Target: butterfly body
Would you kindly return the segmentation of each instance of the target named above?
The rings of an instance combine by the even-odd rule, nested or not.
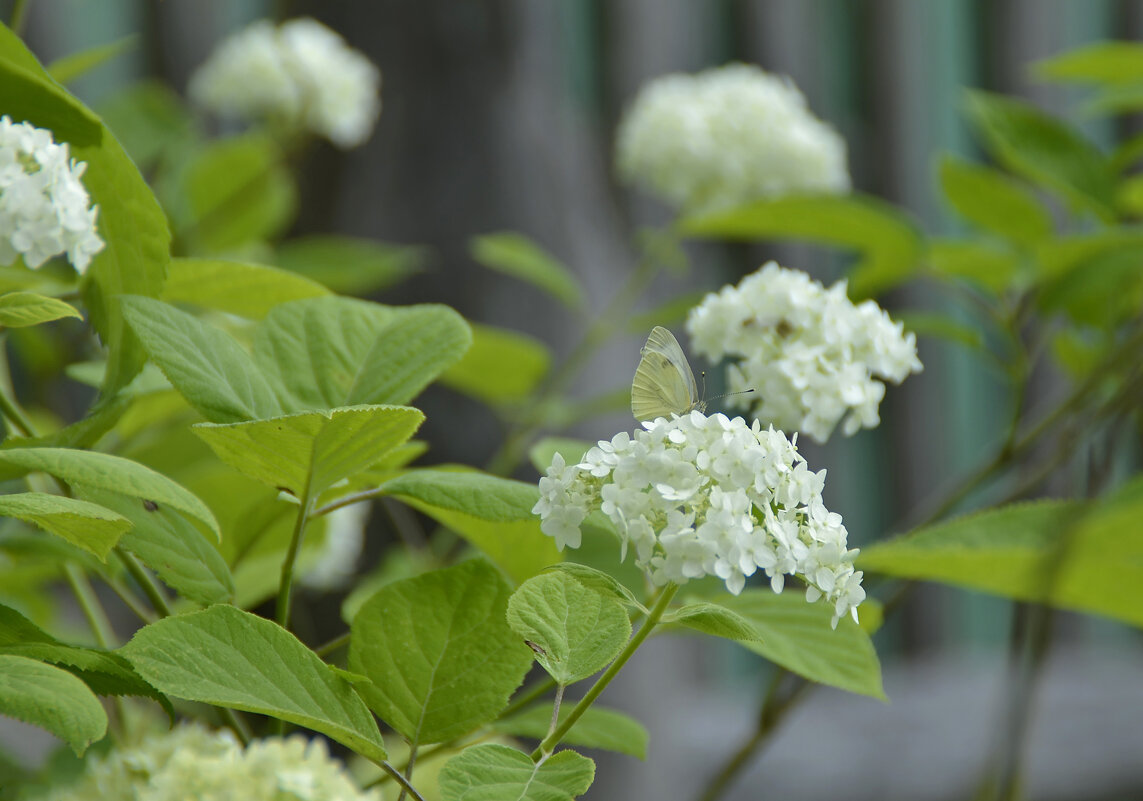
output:
[[[641,358],[632,383],[631,404],[633,414],[638,421],[652,420],[658,417],[670,417],[672,413],[681,415],[693,410],[703,411],[706,403],[698,398],[698,389],[693,373],[677,340],[666,328],[656,326],[651,332],[641,351]]]

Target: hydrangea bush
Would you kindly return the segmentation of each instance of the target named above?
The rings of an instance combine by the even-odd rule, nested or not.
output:
[[[211,799],[574,799],[590,790],[597,766],[580,747],[644,756],[655,733],[608,705],[610,683],[652,634],[686,632],[759,653],[758,672],[770,685],[745,744],[694,782],[695,793],[718,798],[813,684],[884,698],[873,632],[921,580],[970,587],[1017,601],[1102,614],[1137,626],[1143,602],[1134,559],[1143,491],[1131,448],[1143,375],[1136,178],[1137,141],[1112,157],[1028,103],[973,92],[968,115],[996,166],[944,159],[940,190],[971,228],[957,241],[927,235],[905,210],[851,191],[841,136],[811,115],[792,83],[744,64],[655,80],[635,100],[616,137],[620,173],[679,212],[663,231],[635,236],[641,262],[608,310],[589,313],[575,271],[518,233],[478,236],[472,252],[482,265],[525,279],[581,315],[582,343],[567,360],[509,328],[472,323],[442,304],[395,306],[356,298],[385,290],[414,269],[420,249],[335,235],[288,237],[299,201],[294,157],[317,136],[345,149],[366,143],[379,116],[377,68],[314,20],[260,21],[225,41],[191,81],[191,103],[153,84],[129,87],[98,115],[64,87],[91,53],[50,74],[9,28],[0,29],[0,327],[35,327],[34,336],[8,338],[0,401],[6,436],[0,451],[0,714],[52,732],[61,749],[41,766],[23,766],[0,750],[0,798]],[[1013,407],[985,460],[911,517],[918,523],[901,537],[846,529],[822,471],[811,470],[797,443],[878,426],[890,388],[921,369],[916,336],[944,339],[988,360],[1007,383]],[[845,278],[825,288],[820,265],[734,264],[687,313],[666,304],[642,353],[617,335],[649,281],[689,243],[793,239],[855,251]],[[485,468],[437,464],[421,439],[419,396],[431,383],[487,406],[505,422],[503,444]],[[602,429],[597,419],[621,392],[587,400],[565,394],[596,349],[627,346],[645,419],[633,432]],[[1104,85],[1118,59],[1139,59],[1139,47],[1110,47],[1050,62],[1043,74],[1091,82],[1123,103],[1123,87]],[[917,279],[940,292],[958,314],[885,311],[872,297]],[[694,352],[751,393],[704,399],[673,333],[685,324]],[[63,380],[42,354],[67,354],[66,378],[90,388],[90,409],[53,408],[45,385]],[[1028,402],[1034,370],[1057,369],[1066,391],[1044,411]],[[215,138],[196,126],[193,107],[243,119],[253,127]],[[341,620],[296,619],[300,599],[341,601]],[[1028,504],[1048,480],[1083,474],[1071,496]],[[388,544],[377,561],[362,545],[372,509]],[[139,722],[141,709],[180,721],[162,735]],[[981,781],[1004,775],[1020,786],[1018,765],[994,764]],[[894,462],[875,468],[880,479],[908,467]],[[592,435],[585,441],[564,435],[573,422]]]

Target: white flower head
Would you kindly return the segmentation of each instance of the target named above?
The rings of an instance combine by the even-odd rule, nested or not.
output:
[[[197,724],[182,724],[167,732],[149,735],[141,745],[120,748],[89,760],[78,782],[62,791],[55,787],[51,801],[84,801],[97,798],[103,801],[183,801],[187,799],[243,799],[247,801],[380,801],[379,790],[359,791],[340,762],[330,756],[324,741],[295,735],[257,740],[244,749],[228,731],[213,732]]]
[[[364,542],[365,528],[371,508],[370,503],[360,502],[337,509],[326,516],[325,537],[313,563],[307,567],[301,578],[301,583],[315,589],[329,591],[343,587],[352,579]]]
[[[297,18],[277,26],[263,19],[226,39],[192,77],[188,92],[198,104],[224,115],[265,121],[291,129],[303,129],[324,137],[343,149],[353,148],[369,139],[380,111],[380,71],[364,55],[350,48],[338,34],[311,18]]]
[[[796,448],[780,431],[717,414],[709,416],[695,410],[685,415],[645,422],[633,435],[623,432],[589,450],[579,464],[568,465],[558,453],[540,484],[540,499],[533,511],[541,516],[541,530],[555,539],[559,549],[580,545],[580,523],[596,509],[608,517],[621,537],[622,559],[632,549],[637,563],[656,585],[684,582],[710,575],[717,576],[734,595],[743,589],[746,579],[760,569],[769,577],[773,591],[781,593],[786,575],[796,575],[806,583],[808,601],[823,599],[834,608],[833,622],[855,612],[864,595],[852,563],[858,551],[846,549],[847,533],[839,515],[827,511],[821,499],[825,473],[811,473]]]
[[[67,143],[55,143],[51,131],[37,128],[26,122],[14,123],[4,115],[0,120],[0,264],[8,266],[21,257],[27,266],[35,269],[51,258],[65,254],[78,272],[85,272],[92,258],[106,245],[97,233],[96,222],[99,207],[90,205],[90,198],[81,180],[87,164],[70,159]]]
[[[921,372],[914,333],[905,333],[902,324],[894,321],[870,299],[856,305],[848,299],[844,280],[827,289],[806,274],[770,262],[737,284],[707,295],[688,315],[686,327],[694,349],[715,364],[729,358],[728,389],[732,392],[754,389],[752,393],[726,396],[727,406],[749,410],[757,419],[787,431],[800,431],[819,442],[825,442],[840,421],[845,435],[880,424],[878,408],[885,392],[885,381],[899,383],[912,372]]]
[[[705,211],[793,193],[846,193],[850,188],[844,139],[831,127],[819,120],[808,110],[804,96],[790,80],[744,64],[733,64],[692,74],[671,74],[653,80],[640,91],[619,126],[616,149],[618,172],[625,181],[638,184],[669,203],[693,211]]]

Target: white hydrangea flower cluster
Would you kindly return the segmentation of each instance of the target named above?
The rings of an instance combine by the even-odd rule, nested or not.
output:
[[[848,437],[863,427],[872,428],[880,423],[878,408],[886,390],[883,380],[899,383],[912,372],[921,372],[914,333],[908,333],[871,299],[855,305],[848,299],[844,279],[828,289],[801,271],[786,269],[771,261],[739,283],[709,294],[688,315],[686,326],[694,350],[715,364],[725,358],[734,360],[727,371],[729,392],[756,390],[749,394],[729,395],[725,402],[732,408],[752,409],[753,416],[787,431],[800,431],[823,444],[844,416],[843,431]]]
[[[96,231],[97,206],[90,206],[90,198],[81,180],[87,164],[71,160],[67,143],[55,144],[51,131],[35,127],[27,122],[15,123],[6,115],[0,118],[0,264],[8,266],[21,256],[28,267],[37,268],[50,258],[65,254],[78,272],[84,273],[94,255],[104,248],[104,243]]]
[[[380,112],[380,71],[365,56],[349,47],[338,34],[311,18],[297,18],[279,26],[262,19],[226,39],[192,77],[188,92],[197,103],[220,114],[246,119],[260,119],[292,129],[306,129],[347,150],[368,140]]]
[[[558,549],[580,547],[582,521],[599,508],[621,534],[624,559],[629,546],[634,548],[637,563],[657,586],[713,575],[723,580],[731,593],[740,593],[747,577],[762,568],[775,592],[781,592],[787,575],[799,576],[807,585],[807,601],[824,599],[834,607],[833,625],[848,612],[857,619],[857,607],[865,597],[861,571],[854,571],[853,561],[859,551],[847,549],[847,533],[839,514],[828,512],[821,499],[826,471],[811,472],[795,446],[782,432],[719,414],[708,416],[695,410],[685,415],[645,422],[632,436],[622,432],[590,449],[579,464],[568,465],[558,453],[539,484],[540,498],[533,511],[541,516],[541,530],[555,539]]]
[[[370,503],[355,503],[338,509],[326,515],[325,536],[312,564],[307,567],[301,578],[301,583],[316,590],[331,591],[344,587],[352,578],[364,544],[365,528],[371,509]]]
[[[341,763],[330,756],[324,739],[308,740],[299,734],[253,741],[245,750],[229,731],[211,731],[197,724],[181,724],[169,732],[148,737],[141,745],[118,749],[90,760],[78,782],[64,789],[55,789],[48,798],[52,801],[182,801],[189,799],[211,799],[215,801],[381,801],[379,790],[360,791],[352,781]]]
[[[744,64],[733,64],[693,74],[669,74],[653,81],[641,90],[621,122],[617,136],[617,169],[623,180],[636,183],[668,202],[695,213],[793,193],[846,193],[850,188],[845,143],[839,134],[808,111],[804,96],[790,80]]]

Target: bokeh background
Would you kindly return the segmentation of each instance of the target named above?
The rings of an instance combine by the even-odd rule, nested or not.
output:
[[[132,80],[157,76],[182,93],[189,76],[225,35],[257,17],[311,15],[335,29],[383,70],[383,111],[373,140],[349,153],[318,144],[301,165],[300,211],[294,234],[338,232],[430,248],[429,269],[375,299],[391,303],[441,301],[472,319],[524,331],[567,354],[583,325],[546,297],[477,266],[468,253],[471,236],[505,229],[523,231],[573,267],[599,310],[635,266],[634,233],[669,219],[667,210],[616,185],[611,148],[618,119],[640,86],[653,77],[741,60],[789,75],[806,94],[812,109],[846,136],[855,187],[902,205],[931,233],[955,233],[958,227],[934,189],[935,162],[942,151],[980,158],[960,111],[964,86],[1027,96],[1050,111],[1078,118],[1078,95],[1032,79],[1028,64],[1089,41],[1143,36],[1143,1],[1088,0],[406,0],[261,2],[257,0],[33,0],[26,38],[42,61],[137,33],[137,46],[76,83],[76,92],[95,108]],[[923,587],[876,640],[885,666],[889,705],[822,689],[794,713],[728,798],[953,799],[971,797],[993,752],[1013,737],[1004,725],[1011,605],[970,592]],[[889,391],[879,429],[821,447],[802,443],[811,467],[829,469],[826,503],[844,516],[854,545],[899,532],[925,500],[984,457],[1004,423],[1006,399],[985,366],[952,346],[921,340],[924,373]],[[1058,615],[1057,634],[1025,740],[1028,797],[1038,799],[1123,799],[1143,797],[1141,650],[1135,633],[1092,617]],[[641,652],[603,699],[640,717],[653,732],[647,762],[601,754],[591,799],[689,799],[752,728],[768,670],[751,656],[708,640],[662,638]],[[769,247],[696,247],[688,277],[664,277],[652,288],[647,307],[676,294],[733,282],[771,256],[829,282],[844,273],[845,259],[821,249],[780,244]],[[497,421],[472,401],[435,389],[422,398],[434,460],[484,464],[499,439]],[[633,373],[643,333],[626,336],[598,356],[575,388],[584,398],[625,384]],[[926,286],[911,286],[882,300],[889,309],[935,307],[945,302]],[[594,418],[574,433],[595,440],[632,425],[628,416]],[[1131,125],[1085,122],[1084,131],[1100,144],[1112,145]],[[1055,376],[1037,375],[1032,406],[1055,395]]]

